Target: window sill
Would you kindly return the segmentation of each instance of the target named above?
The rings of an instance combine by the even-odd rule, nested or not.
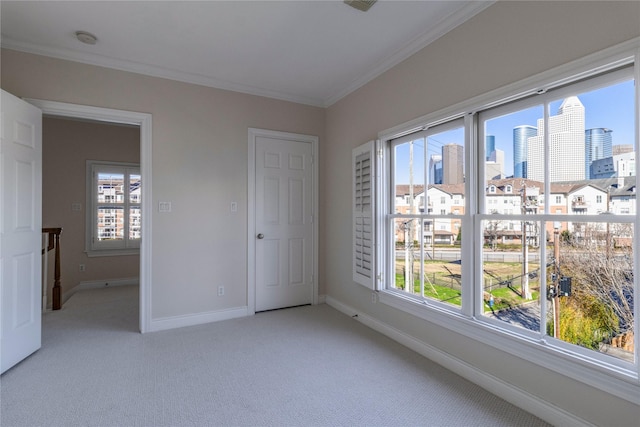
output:
[[[123,249],[101,250],[89,250],[85,251],[85,252],[89,258],[98,257],[116,256],[120,256],[139,255],[140,253],[139,248],[131,248],[129,249]]]
[[[625,362],[616,360],[608,363],[571,352],[554,346],[545,340],[539,340],[505,329],[501,329],[495,326],[453,311],[427,305],[420,301],[409,298],[395,292],[383,290],[379,292],[379,302],[474,340],[493,347],[500,351],[520,358],[608,393],[636,404],[640,404],[640,382],[634,366]]]

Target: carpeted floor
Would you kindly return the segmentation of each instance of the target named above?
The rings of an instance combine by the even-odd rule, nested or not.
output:
[[[1,399],[0,425],[4,427],[25,426],[283,426],[546,426],[544,422],[325,305],[301,307],[258,314],[254,316],[192,327],[146,334],[138,334],[137,287],[123,286],[77,292],[61,310],[43,315],[43,348],[3,375],[0,381]]]

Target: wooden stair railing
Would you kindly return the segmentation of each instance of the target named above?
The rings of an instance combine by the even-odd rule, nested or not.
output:
[[[57,310],[61,309],[61,297],[60,274],[60,235],[62,231],[62,228],[43,228],[42,233],[48,234],[48,239],[47,248],[42,250],[43,254],[55,248],[54,284],[52,290],[52,309]]]

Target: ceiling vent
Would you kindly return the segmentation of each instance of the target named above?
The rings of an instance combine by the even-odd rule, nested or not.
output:
[[[344,3],[358,10],[365,12],[369,10],[376,2],[378,0],[344,0]]]

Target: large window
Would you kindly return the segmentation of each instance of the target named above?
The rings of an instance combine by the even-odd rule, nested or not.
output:
[[[137,253],[141,238],[141,177],[139,165],[127,163],[108,163],[91,161],[87,163],[88,181],[88,198],[91,208],[87,210],[87,252],[91,255],[116,255]]]
[[[461,303],[461,242],[462,237],[461,216],[465,211],[465,197],[464,160],[465,144],[464,121],[459,119],[424,130],[417,131],[390,141],[390,161],[392,165],[391,205],[388,228],[392,234],[394,253],[390,269],[394,272],[388,288],[425,301],[438,301],[458,308]]]
[[[635,216],[615,210],[623,196],[635,193],[635,177],[612,173],[606,175],[593,173],[592,163],[599,161],[621,162],[620,155],[614,156],[613,151],[633,150],[635,90],[632,71],[630,67],[496,108],[479,113],[479,137],[493,143],[485,147],[495,150],[486,157],[502,159],[498,169],[488,159],[484,165],[484,189],[494,185],[499,191],[481,197],[480,229],[483,235],[481,313],[485,317],[571,344],[633,362],[634,321],[633,304],[633,237]],[[513,209],[493,210],[491,200],[507,197],[502,190],[509,184],[517,191],[509,204]]]
[[[548,83],[498,92],[502,98],[488,97],[434,114],[382,133],[378,152],[382,154],[376,192],[380,252],[377,273],[381,301],[443,323],[442,315],[476,324],[486,340],[499,334],[538,346],[539,356],[550,352],[591,365],[616,366],[638,378],[636,297],[639,279],[634,265],[639,252],[634,236],[638,224],[636,190],[637,109],[639,95],[635,83],[634,54],[591,70],[577,69],[573,78],[568,70],[550,75]],[[532,361],[542,363],[540,357],[531,356]]]

